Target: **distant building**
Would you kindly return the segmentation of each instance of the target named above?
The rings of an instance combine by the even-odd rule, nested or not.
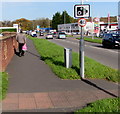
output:
[[[81,31],[81,27],[78,26],[78,23],[71,23],[67,24],[59,24],[58,27],[58,31],[63,31],[67,33],[81,32],[79,31]],[[94,22],[87,22],[86,26],[84,28],[84,33],[88,33],[86,32],[92,33],[94,30]],[[103,24],[105,22],[99,22],[99,24]]]
[[[106,23],[100,24],[100,30],[103,31],[116,31],[118,28],[118,22],[114,22],[116,23],[110,23],[108,28],[108,23]]]
[[[0,27],[0,31],[4,32],[8,31],[9,32],[13,31],[11,32],[15,31],[13,32],[19,32],[19,28],[18,24],[13,24],[13,27]]]
[[[60,24],[59,23],[58,28],[59,33],[61,31],[65,31],[63,32],[69,33],[80,32],[81,30],[79,26],[78,27],[78,23],[71,23],[67,24]],[[109,27],[108,28],[108,23],[100,22],[99,23],[99,29],[98,27],[99,30],[98,35],[100,31],[116,31],[118,29],[118,22],[113,23],[109,23]],[[93,33],[96,34],[96,31],[95,24],[96,26],[95,22],[87,22],[86,26],[84,27],[84,31],[85,35],[87,32],[91,33],[95,32]],[[120,26],[120,25],[119,25],[119,28]],[[120,18],[119,20],[120,21]],[[120,24],[120,23],[119,21],[119,23]]]
[[[60,24],[59,23],[58,28],[59,33],[60,31],[64,31],[68,33],[75,32],[79,32],[79,30],[78,23],[71,23],[67,24]]]

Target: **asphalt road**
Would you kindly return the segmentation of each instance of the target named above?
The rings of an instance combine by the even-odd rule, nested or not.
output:
[[[118,55],[119,49],[111,49],[103,48],[101,44],[86,42],[85,43],[85,56],[89,57],[99,62],[100,62],[100,63],[115,69],[118,69]],[[79,40],[78,40],[74,38],[68,37],[65,39],[59,39],[53,38],[55,39],[50,39],[49,41],[53,42],[66,48],[72,48],[72,50],[79,53]],[[41,38],[46,38],[44,37],[38,37]]]

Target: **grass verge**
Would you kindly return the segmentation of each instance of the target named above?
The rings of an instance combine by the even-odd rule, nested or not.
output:
[[[66,35],[66,37],[73,37],[73,35]]]
[[[79,114],[81,112],[120,112],[120,109],[119,104],[120,98],[107,98],[109,99],[105,99],[99,100],[89,104],[88,106],[82,109],[75,111],[75,113],[73,114]]]
[[[8,74],[5,72],[0,72],[0,100],[4,99],[7,93],[8,85]]]
[[[84,37],[84,40],[89,42],[102,44],[102,40],[100,38],[98,39],[94,39],[86,37]],[[76,38],[79,39],[81,38]]]
[[[44,39],[42,39],[32,38],[31,36],[27,36],[32,40],[33,40],[35,46],[37,50],[40,55],[42,60],[44,60],[46,64],[48,64],[53,71],[56,75],[63,79],[80,79],[79,72],[79,57],[78,53],[72,52],[72,64],[73,64],[71,68],[65,68],[64,63],[64,48],[55,44],[55,43],[50,42]],[[85,78],[94,78],[105,79],[110,80],[114,82],[118,82],[118,71],[116,70],[101,64],[98,62],[90,58],[86,57],[85,58]]]

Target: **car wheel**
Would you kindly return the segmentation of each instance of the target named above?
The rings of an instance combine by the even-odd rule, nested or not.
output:
[[[106,47],[105,43],[102,43],[102,45],[105,49]]]

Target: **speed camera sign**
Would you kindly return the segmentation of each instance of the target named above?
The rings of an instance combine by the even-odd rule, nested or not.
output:
[[[74,17],[77,18],[81,18],[81,17],[85,18],[86,16],[86,18],[90,17],[90,5],[89,4],[85,4],[83,5],[75,5],[74,8]]]
[[[87,22],[85,18],[80,18],[78,21],[78,25],[82,27],[84,27],[85,26]]]

